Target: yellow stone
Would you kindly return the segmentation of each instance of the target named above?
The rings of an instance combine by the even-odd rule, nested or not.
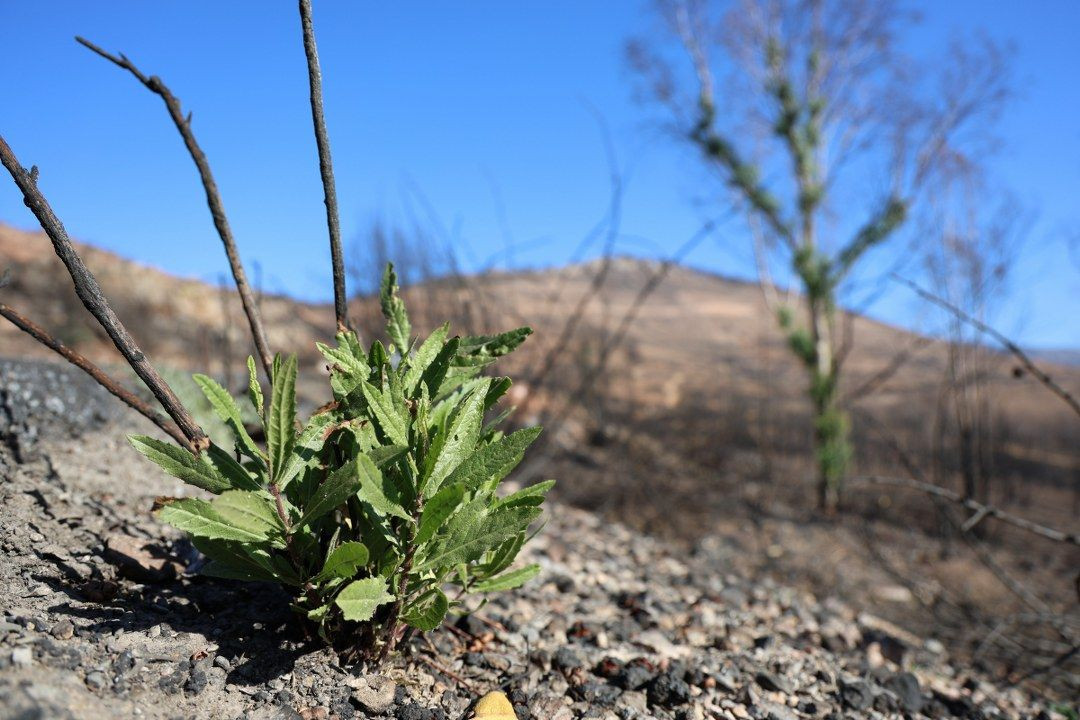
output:
[[[496,691],[487,694],[476,704],[474,717],[478,720],[517,720],[517,717],[507,697],[504,693]]]

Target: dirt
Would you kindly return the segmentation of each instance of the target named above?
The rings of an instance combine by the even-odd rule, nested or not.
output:
[[[154,496],[185,492],[126,447],[125,433],[149,431],[146,423],[124,411],[109,411],[107,399],[65,367],[0,362],[0,395],[10,417],[13,397],[22,414],[0,426],[0,549],[0,718],[389,718],[423,720],[467,717],[478,694],[498,688],[508,693],[521,720],[589,718],[938,718],[1054,717],[1046,700],[996,685],[975,669],[954,664],[943,647],[849,605],[737,572],[740,546],[716,538],[688,551],[557,502],[548,511],[549,524],[527,552],[544,570],[537,580],[414,642],[383,669],[349,666],[306,634],[288,607],[288,598],[271,586],[209,579],[195,574],[200,557],[183,537],[156,522],[150,512]]]

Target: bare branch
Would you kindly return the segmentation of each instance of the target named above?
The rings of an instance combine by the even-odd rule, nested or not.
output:
[[[1055,382],[1049,375],[1039,368],[1021,348],[1001,333],[944,299],[924,289],[912,281],[897,275],[892,275],[894,279],[909,287],[921,297],[935,304],[951,313],[959,319],[994,339],[1002,345],[1019,360],[1023,367],[1048,389],[1064,401],[1080,417],[1080,402],[1070,393]]]
[[[0,303],[0,315],[7,319],[18,328],[60,355],[72,364],[81,369],[113,395],[152,422],[181,445],[191,450],[191,445],[188,440],[175,424],[103,371],[84,356],[67,346],[20,313],[4,303]]]
[[[65,265],[72,279],[77,294],[84,305],[103,327],[117,348],[176,423],[194,451],[199,452],[209,447],[209,439],[181,403],[172,390],[151,364],[114,312],[103,294],[97,281],[75,249],[63,225],[36,184],[37,169],[28,171],[22,166],[5,140],[0,136],[0,159],[23,194],[24,202],[34,214],[52,242],[55,252]]]
[[[206,156],[197,142],[191,129],[191,114],[184,115],[179,99],[175,97],[161,79],[156,76],[147,77],[124,55],[114,56],[81,36],[75,40],[97,54],[129,72],[148,89],[161,97],[198,171],[215,227],[223,244],[243,307],[248,320],[253,340],[263,368],[269,377],[272,365],[272,357],[259,310],[248,282],[225,211],[222,199]]]
[[[299,5],[305,53],[307,59],[312,115],[319,157],[330,242],[335,300],[335,309],[338,331],[345,331],[348,326],[344,263],[342,250],[339,213],[329,140],[324,113],[322,79],[313,26],[311,0],[299,0]]]
[[[985,517],[989,516],[1044,538],[1073,545],[1080,546],[1080,533],[1069,533],[1042,525],[1008,513],[996,507],[982,503],[940,486],[908,478],[876,476],[862,476],[853,480],[858,483],[882,485],[912,489],[959,504],[979,516]]]

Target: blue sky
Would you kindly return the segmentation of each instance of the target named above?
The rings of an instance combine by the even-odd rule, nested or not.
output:
[[[409,207],[429,203],[469,268],[503,251],[506,226],[523,246],[511,256],[515,265],[530,266],[564,263],[607,208],[608,170],[594,108],[608,123],[620,162],[628,168],[619,251],[648,256],[663,256],[692,234],[711,212],[696,205],[703,177],[688,167],[688,156],[649,121],[654,115],[634,101],[622,49],[628,37],[649,30],[648,5],[638,0],[509,2],[316,2],[315,11],[344,231],[348,240],[358,238],[376,215],[404,221]],[[147,73],[160,75],[194,114],[194,129],[215,170],[242,254],[261,265],[267,288],[309,299],[330,299],[328,250],[294,2],[42,2],[0,6],[0,130],[25,164],[40,166],[42,187],[74,236],[138,260],[188,276],[216,280],[227,268],[192,165],[160,102],[131,77],[78,46],[71,37],[79,33],[111,51],[123,51]],[[1002,149],[989,163],[997,180],[1009,187],[1035,216],[995,322],[1030,346],[1080,347],[1080,91],[1080,45],[1074,43],[1080,5],[1067,0],[997,3],[957,0],[923,5],[924,19],[909,41],[915,51],[936,52],[951,32],[978,28],[1015,45],[1016,97],[1001,122]],[[743,236],[734,225],[688,258],[693,265],[730,275],[752,277],[753,269]],[[931,330],[935,319],[898,287],[870,309],[877,318]],[[0,181],[0,221],[28,228],[34,224],[12,184]],[[505,227],[492,197],[497,191],[505,211]]]

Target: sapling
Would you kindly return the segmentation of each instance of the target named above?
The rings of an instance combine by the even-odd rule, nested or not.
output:
[[[375,341],[365,351],[352,331],[339,331],[336,345],[317,344],[328,363],[333,401],[317,410],[301,428],[296,422],[296,356],[274,358],[269,394],[264,394],[251,357],[248,401],[259,417],[266,443],[259,445],[243,424],[240,404],[220,385],[205,375],[194,376],[216,413],[233,434],[233,455],[214,445],[199,458],[183,447],[146,436],[131,436],[134,447],[173,476],[215,495],[214,499],[166,498],[159,500],[157,517],[190,535],[194,544],[209,560],[203,574],[225,578],[281,583],[294,594],[293,608],[314,624],[323,640],[370,658],[384,658],[407,630],[432,631],[467,595],[516,588],[540,571],[536,563],[511,569],[553,480],[501,496],[497,489],[541,430],[529,427],[506,435],[496,428],[505,413],[486,423],[484,418],[511,386],[509,378],[481,376],[481,370],[520,345],[532,331],[527,327],[494,336],[452,337],[444,324],[421,342],[413,336],[392,266],[386,267],[380,297],[390,345]]]

